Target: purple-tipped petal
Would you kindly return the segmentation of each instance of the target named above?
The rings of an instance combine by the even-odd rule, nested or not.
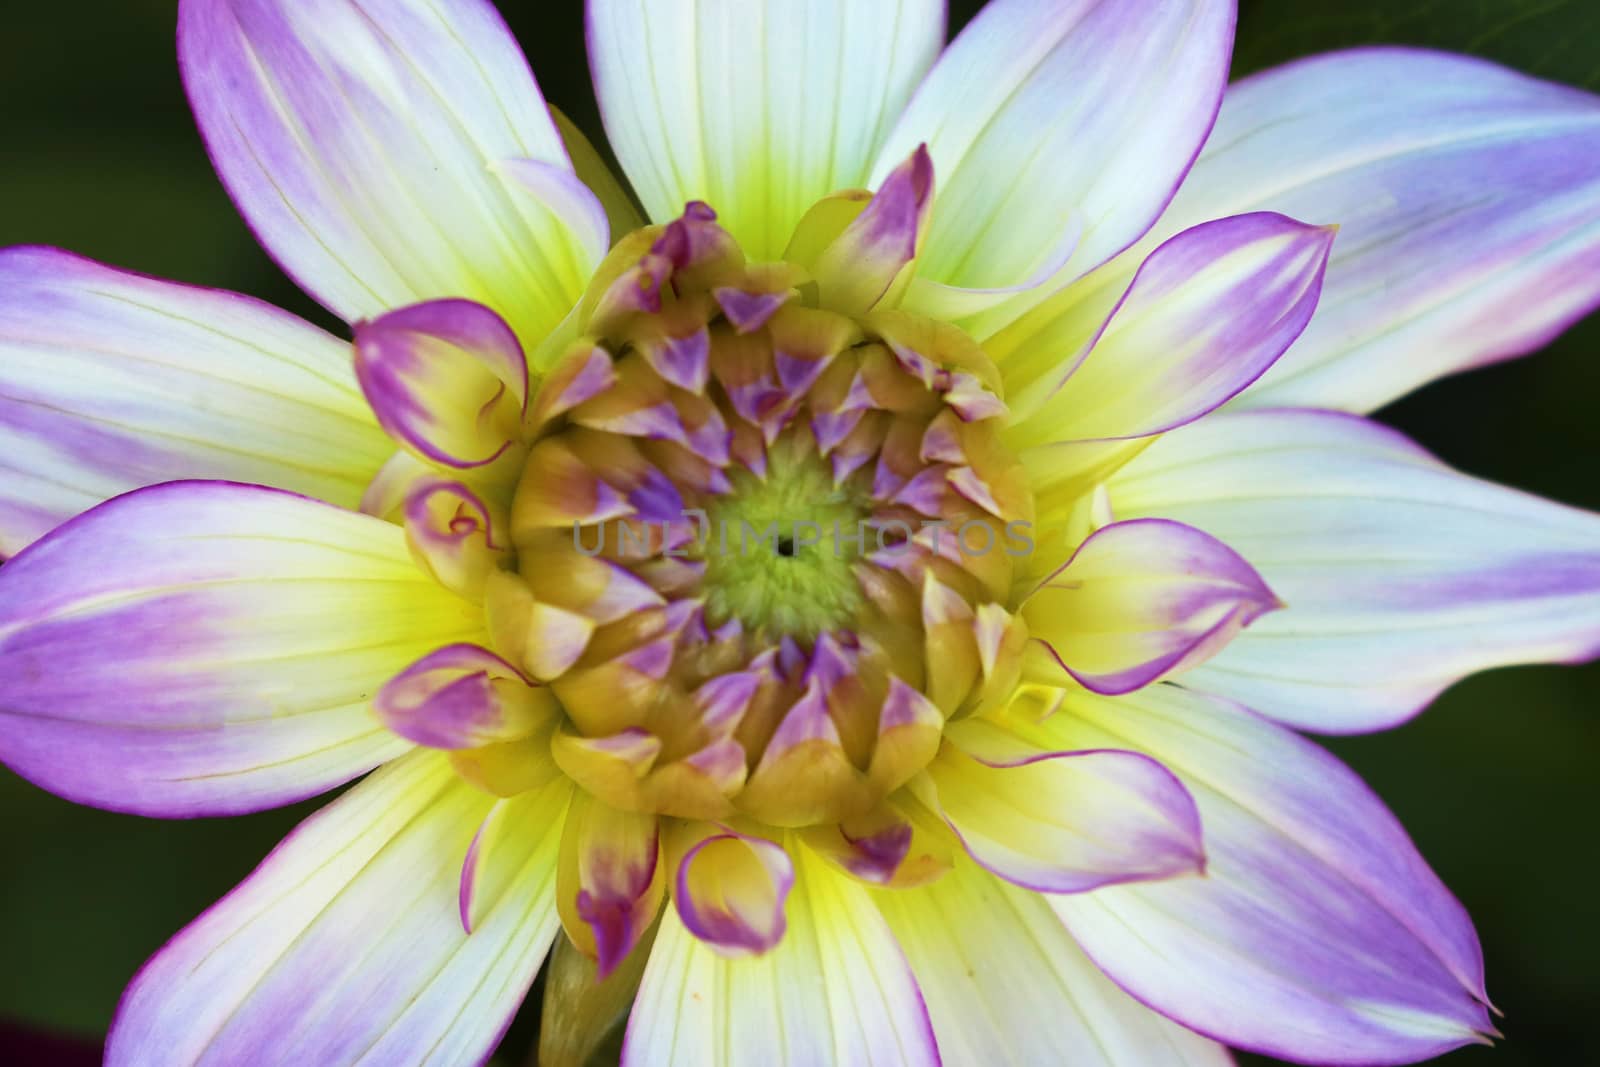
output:
[[[1194,800],[1172,772],[1147,755],[1110,748],[1046,752],[984,722],[970,720],[957,729],[931,769],[938,808],[972,857],[989,871],[1025,888],[1051,893],[1077,893],[1121,883],[1166,879],[1203,872],[1206,862]]]
[[[662,867],[660,831],[656,815],[616,810],[601,801],[582,794],[575,798],[563,830],[562,859],[558,882],[559,905],[573,943],[597,960],[599,979],[604,980],[628,956],[655,918],[665,891],[666,880]]]
[[[344,782],[410,747],[373,720],[368,702],[384,682],[421,656],[445,644],[478,637],[478,611],[435,583],[412,563],[398,526],[280,491],[215,481],[161,485],[119,497],[60,527],[0,568],[0,675],[7,679],[0,701],[0,759],[26,778],[78,802],[148,815],[185,816],[237,813],[294,801]]]
[[[463,931],[470,935],[474,929],[474,908],[478,883],[488,850],[487,843],[492,836],[497,817],[503,817],[506,807],[503,801],[494,805],[485,816],[472,838],[463,861],[457,895],[458,911]]]
[[[1493,1032],[1484,1002],[1482,958],[1470,920],[1420,856],[1395,818],[1353,773],[1315,745],[1231,705],[1164,685],[1116,700],[1069,692],[1062,709],[1043,726],[1050,744],[1128,744],[1162,759],[1190,787],[1204,821],[1208,861],[1207,877],[1116,888],[1051,901],[1075,938],[1106,972],[1145,1004],[1225,1043],[1304,1063],[1395,1064],[1425,1060]]]
[[[820,287],[822,305],[851,315],[867,312],[890,294],[891,288],[916,257],[933,202],[934,171],[925,145],[918,145],[909,158],[886,177],[865,209],[822,254],[812,270]]]
[[[618,381],[611,353],[599,345],[587,345],[567,355],[542,380],[529,414],[535,424],[541,424],[567,412],[613,387]]]
[[[858,410],[839,413],[821,412],[812,414],[810,426],[820,454],[825,457],[849,437],[863,419],[865,412]]]
[[[529,987],[558,928],[554,888],[557,845],[570,787],[561,781],[504,802],[500,823],[518,831],[502,834],[480,857],[473,893],[474,933],[462,931],[459,901],[460,858],[495,801],[457,778],[443,753],[416,753],[381,770],[302,823],[243,883],[170,941],[146,964],[123,995],[106,1046],[109,1067],[139,1067],[152,1063],[247,1063],[261,1060],[265,1042],[276,1060],[301,1063],[406,1062],[426,1048],[443,1063],[472,1063],[486,1058]]]
[[[785,849],[772,841],[728,832],[706,837],[685,854],[676,873],[673,898],[678,915],[690,934],[729,959],[761,954],[778,945],[786,930],[785,906],[795,879],[794,865]]]
[[[410,306],[355,326],[355,364],[357,377],[382,427],[422,459],[454,468],[478,467],[497,459],[519,434],[528,392],[528,368],[517,336],[499,315],[479,303],[451,299]]]
[[[744,334],[759,330],[794,294],[789,290],[777,293],[751,292],[729,287],[722,287],[714,290],[714,296],[727,319],[732,323],[737,333]]]
[[[1063,670],[1085,687],[1104,693],[1125,693],[1194,667],[1216,655],[1248,625],[1282,605],[1257,572],[1229,546],[1198,529],[1168,520],[1144,519],[1113,523],[1093,533],[1071,558],[1028,597],[1021,610],[1032,636],[1046,645]]]
[[[352,508],[392,450],[355,386],[345,342],[249,297],[146,278],[51,248],[19,247],[0,251],[0,558],[14,554],[55,526],[110,497],[150,484],[190,478],[219,478],[274,485]]]
[[[702,327],[689,334],[679,337],[664,337],[640,342],[640,348],[645,359],[661,378],[670,383],[694,393],[703,392],[710,375],[709,338],[706,328]]]
[[[730,734],[738,725],[762,683],[762,675],[753,671],[739,671],[717,676],[700,686],[694,693],[694,700],[702,725],[713,733]]]
[[[1119,515],[1171,517],[1221,537],[1258,569],[1289,607],[1257,622],[1214,660],[1185,675],[1182,684],[1234,699],[1289,725],[1338,734],[1385,728],[1409,718],[1457,679],[1481,669],[1518,663],[1582,661],[1600,653],[1600,517],[1455,473],[1397,433],[1358,417],[1311,411],[1266,411],[1215,415],[1163,438],[1110,482],[1110,499]]]
[[[1600,97],[1522,75],[1479,59],[1413,49],[1374,48],[1314,57],[1248,78],[1229,88],[1212,138],[1158,230],[1161,236],[1201,220],[1261,209],[1340,225],[1318,313],[1296,345],[1239,402],[1257,406],[1302,405],[1371,411],[1436,377],[1536,350],[1600,301]]]
[[[889,884],[908,854],[914,832],[911,823],[896,822],[868,834],[852,835],[842,827],[838,830],[846,847],[834,858],[855,877],[870,883]]]
[[[1154,435],[1199,418],[1239,393],[1276,361],[1301,333],[1315,310],[1335,229],[1308,225],[1280,215],[1262,213],[1216,220],[1182,232],[1152,252],[1105,323],[1080,365],[1070,364],[1018,390],[1014,377],[1008,384],[1014,418],[1006,437],[1014,447],[1085,441],[1117,441]]]
[[[401,515],[412,556],[440,583],[469,598],[481,596],[487,578],[509,551],[510,545],[504,538],[504,517],[496,519],[482,499],[465,484],[425,475],[410,486]]]
[[[387,682],[374,699],[373,711],[392,730],[419,745],[444,749],[465,749],[523,738],[557,714],[547,695],[539,694],[513,665],[481,646],[459,642],[428,654]]]
[[[529,342],[544,336],[571,310],[598,261],[592,222],[589,210],[573,216],[571,187],[548,202],[495,174],[492,167],[507,160],[532,160],[570,173],[571,166],[557,129],[513,37],[487,0],[422,5],[408,0],[181,0],[177,46],[185,87],[218,174],[262,242],[308,292],[349,323],[398,307],[445,297],[466,297],[492,306]]]

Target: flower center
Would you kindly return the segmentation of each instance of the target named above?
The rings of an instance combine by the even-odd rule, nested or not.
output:
[[[549,686],[567,716],[552,750],[570,777],[617,808],[702,819],[744,814],[775,826],[804,826],[865,816],[934,757],[945,722],[1009,691],[1017,678],[1025,628],[1008,609],[1015,561],[1032,505],[1021,468],[996,439],[998,376],[981,350],[958,330],[900,312],[847,316],[826,308],[805,270],[792,264],[749,264],[704,205],[692,205],[680,221],[632,235],[615,248],[578,311],[583,333],[548,370],[529,408],[530,446],[510,508],[516,569],[497,573],[487,586],[487,613],[496,650]]]
[[[813,452],[769,457],[769,474],[764,480],[745,470],[730,474],[731,492],[708,503],[706,523],[694,552],[705,561],[706,612],[710,625],[719,626],[734,620],[767,643],[788,636],[811,641],[824,632],[846,628],[862,603],[851,566],[860,555],[865,514],[863,494],[852,484],[836,485],[825,460]],[[789,436],[778,443],[797,449],[796,438]]]

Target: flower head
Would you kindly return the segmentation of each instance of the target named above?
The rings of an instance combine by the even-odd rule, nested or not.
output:
[[[1600,521],[1461,476],[1358,414],[1441,372],[1526,350],[1600,297],[1600,101],[1475,62],[1425,53],[1353,52],[1262,75],[1224,93],[1232,4],[997,0],[945,50],[934,3],[589,4],[590,53],[610,137],[650,221],[639,216],[578,131],[545,108],[512,40],[483,0],[182,0],[179,50],[191,99],[223,181],[284,268],[352,327],[343,341],[247,299],[135,277],[46,249],[0,252],[0,433],[23,477],[0,488],[0,758],[40,784],[81,802],[164,817],[236,813],[299,799],[373,772],[296,831],[246,882],[159,952],[128,988],[108,1047],[109,1062],[461,1062],[484,1058],[555,942],[547,1010],[552,1062],[576,1062],[589,1008],[631,996],[625,1063],[1226,1063],[1225,1043],[1329,1064],[1409,1062],[1491,1034],[1476,935],[1394,820],[1349,771],[1286,726],[1343,733],[1392,725],[1480,666],[1590,655],[1600,640]]]

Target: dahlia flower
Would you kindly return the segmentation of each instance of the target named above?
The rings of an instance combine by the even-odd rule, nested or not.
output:
[[[1478,942],[1465,913],[1359,778],[1298,732],[1369,732],[1405,721],[1460,676],[1500,664],[1584,659],[1600,641],[1600,520],[1462,475],[1362,414],[1435,377],[1535,349],[1600,298],[1600,100],[1472,59],[1383,48],[1313,58],[1225,87],[1236,11],[1229,0],[996,0],[946,48],[940,3],[589,0],[587,43],[606,130],[643,214],[576,128],[546,106],[515,43],[487,0],[180,0],[178,58],[219,176],[271,255],[351,331],[344,339],[243,296],[154,280],[41,247],[0,252],[0,759],[36,784],[80,803],[156,817],[220,816],[286,804],[362,779],[305,822],[239,886],[156,954],[126,990],[108,1041],[108,1063],[464,1063],[486,1058],[550,952],[546,1062],[575,1063],[609,1013],[627,1012],[625,1064],[1220,1064],[1232,1046],[1318,1064],[1408,1063],[1493,1035]]]

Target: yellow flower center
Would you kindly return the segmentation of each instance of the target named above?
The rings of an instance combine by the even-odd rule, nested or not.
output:
[[[1008,608],[1032,506],[1021,467],[993,432],[1004,412],[996,371],[978,346],[958,330],[898,311],[849,316],[823,306],[819,287],[796,264],[750,264],[705,208],[693,206],[679,222],[638,232],[617,245],[578,311],[580,335],[546,373],[528,411],[531,443],[510,508],[515,564],[487,584],[487,611],[496,650],[549,686],[566,716],[552,747],[558,762],[584,788],[616,808],[698,819],[748,816],[772,826],[798,827],[864,818],[935,756],[945,721],[1009,694],[1017,678],[1025,628]]]

